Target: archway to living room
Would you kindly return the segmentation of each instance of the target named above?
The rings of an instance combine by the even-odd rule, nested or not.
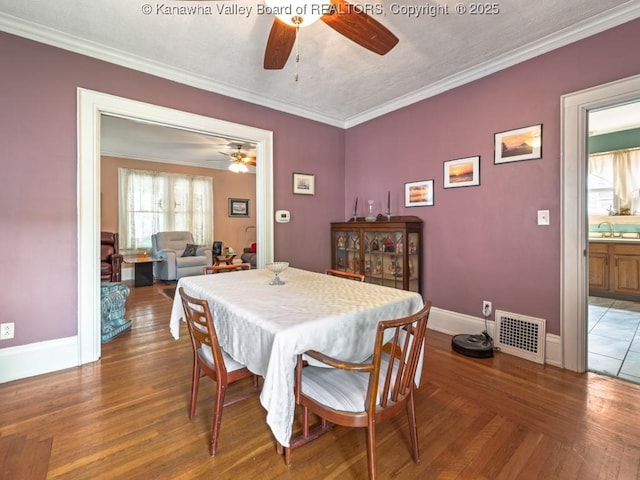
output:
[[[256,235],[260,248],[257,261],[259,267],[273,258],[273,177],[272,132],[230,122],[84,89],[78,89],[78,336],[78,365],[98,360],[101,350],[100,336],[99,257],[100,207],[100,120],[102,115],[111,115],[212,135],[241,139],[255,144],[257,161],[256,176]]]

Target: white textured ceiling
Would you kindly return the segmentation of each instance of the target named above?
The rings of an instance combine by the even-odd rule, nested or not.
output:
[[[177,164],[194,165],[217,169],[227,169],[234,159],[228,155],[236,152],[239,145],[242,153],[249,157],[256,157],[255,145],[232,139],[218,137],[195,132],[117,117],[103,115],[101,119],[101,139],[100,146],[102,155],[117,157]],[[255,167],[248,166],[249,173],[255,174]]]
[[[300,30],[299,82],[294,80],[295,62],[291,57],[283,70],[267,71],[262,67],[265,44],[273,21],[273,15],[260,13],[261,0],[176,1],[84,0],[0,0],[0,29],[74,51],[213,91],[342,127],[348,127],[587,36],[640,16],[640,3],[636,0],[504,0],[496,2],[498,14],[471,15],[469,2],[424,2],[417,0],[357,2],[360,6],[381,12],[371,15],[399,37],[399,44],[385,56],[369,52],[336,32],[320,21]],[[396,10],[421,6],[431,7],[439,13],[431,17],[426,10],[419,16],[400,13]],[[191,7],[195,14],[178,14],[175,7]],[[467,5],[467,13],[456,14],[457,5]],[[240,6],[248,13],[240,14]]]
[[[346,128],[468,82],[553,49],[639,17],[639,0],[503,0],[495,3],[498,13],[472,16],[469,2],[404,0],[396,2],[389,0],[356,4],[382,13],[372,15],[399,38],[399,44],[385,56],[369,52],[320,22],[300,30],[299,45],[301,59],[298,66],[299,82],[294,79],[296,67],[293,54],[283,70],[264,70],[262,66],[265,46],[274,16],[258,12],[263,0],[178,1],[84,0],[0,0],[0,30],[194,86],[341,127]],[[197,163],[214,168],[226,168],[229,159],[218,152],[232,152],[236,143],[231,139],[224,139],[119,119],[103,117],[102,154],[180,163]],[[397,11],[429,6],[436,14],[404,14]],[[196,14],[178,14],[175,7],[189,7]],[[456,14],[456,5],[467,5],[466,14]],[[243,145],[243,150],[253,157],[252,145]]]

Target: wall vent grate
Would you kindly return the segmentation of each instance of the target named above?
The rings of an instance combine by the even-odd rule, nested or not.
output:
[[[546,321],[542,319],[497,310],[495,311],[496,325],[496,331],[495,346],[500,348],[501,351],[539,363],[544,365],[545,353],[545,339]]]

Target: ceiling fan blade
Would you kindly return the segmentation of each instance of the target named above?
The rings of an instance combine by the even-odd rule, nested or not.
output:
[[[244,163],[250,166],[256,166],[256,158],[254,157],[247,157],[243,159],[243,161]]]
[[[322,16],[321,20],[339,33],[363,47],[378,54],[383,55],[387,53],[397,44],[399,40],[394,34],[372,17],[364,12],[359,8],[343,0],[331,0],[333,8],[333,12]]]
[[[284,67],[289,57],[295,42],[296,32],[295,28],[289,26],[276,17],[274,20],[267,42],[264,59],[264,68],[276,70]]]

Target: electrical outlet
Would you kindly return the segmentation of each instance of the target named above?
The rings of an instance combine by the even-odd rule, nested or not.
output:
[[[483,312],[483,316],[486,316],[487,317],[491,315],[492,309],[492,302],[488,301],[483,301],[482,312]]]
[[[0,340],[9,339],[15,338],[14,337],[14,324],[13,322],[11,323],[4,323],[0,324]]]

